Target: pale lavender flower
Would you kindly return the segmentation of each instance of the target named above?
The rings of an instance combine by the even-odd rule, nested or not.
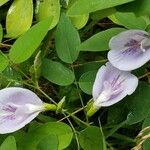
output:
[[[103,106],[109,106],[114,104],[122,100],[125,96],[130,95],[134,92],[137,87],[138,83],[138,78],[134,75],[129,72],[125,71],[122,71],[112,66],[110,62],[106,63],[106,66],[103,65],[98,71],[96,77],[93,87],[93,89],[92,93],[94,102],[93,106],[97,109],[98,109]]]
[[[43,102],[40,99],[36,94],[31,91],[27,89],[16,87],[9,87],[11,88],[7,88],[0,90],[0,134],[10,133],[15,131],[18,130],[23,127],[35,118],[40,112],[44,110]]]
[[[121,70],[128,71],[136,69],[140,67],[150,60],[150,39],[148,34],[146,31],[138,30],[126,30],[128,31],[124,31],[113,37],[111,39],[109,43],[110,50],[108,53],[108,58],[112,65]]]

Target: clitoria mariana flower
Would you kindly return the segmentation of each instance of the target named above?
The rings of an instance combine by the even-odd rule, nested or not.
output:
[[[8,87],[10,88],[5,88],[1,90],[0,91],[0,134],[4,134],[13,132],[18,130],[23,127],[30,122],[41,112],[47,109],[48,106],[44,103],[41,100],[36,94],[31,91],[27,89],[16,87]],[[51,105],[53,104],[49,104],[47,105]],[[54,108],[54,105],[53,106]]]
[[[128,31],[124,31],[113,37],[111,39],[109,43],[110,50],[108,53],[108,59],[113,66],[121,70],[128,71],[136,69],[140,67],[150,60],[150,39],[149,35],[146,31],[140,30],[126,30]]]
[[[92,107],[91,108],[87,113],[88,116],[90,116],[94,114],[100,107],[105,107],[110,106],[122,100],[125,96],[130,95],[134,92],[137,87],[138,83],[138,78],[134,75],[129,72],[125,71],[122,71],[112,66],[110,62],[106,63],[106,66],[104,65],[98,70],[94,84],[92,93],[94,102]]]

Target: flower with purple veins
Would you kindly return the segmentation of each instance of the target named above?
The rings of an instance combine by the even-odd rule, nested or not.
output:
[[[125,71],[122,71],[112,66],[110,62],[106,63],[106,66],[103,65],[98,71],[96,77],[93,87],[93,89],[92,93],[94,102],[92,107],[90,111],[87,113],[89,117],[90,116],[92,115],[101,107],[103,107],[110,106],[122,100],[125,96],[130,95],[134,92],[138,85],[138,78],[134,75],[129,72]]]
[[[30,122],[41,112],[45,110],[44,104],[41,100],[36,94],[31,91],[27,89],[16,87],[9,87],[11,88],[7,88],[0,90],[0,134],[10,133],[20,129]],[[51,105],[50,103],[49,105]]]
[[[128,31],[124,31],[113,37],[111,39],[109,43],[110,50],[108,53],[108,59],[113,66],[121,70],[128,71],[136,69],[140,67],[150,60],[150,38],[147,32],[146,31],[138,30],[126,30]]]

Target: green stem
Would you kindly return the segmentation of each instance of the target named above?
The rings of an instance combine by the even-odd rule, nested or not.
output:
[[[81,123],[86,126],[91,126],[89,124],[83,121],[74,115],[68,112],[65,113],[69,115],[77,121]]]

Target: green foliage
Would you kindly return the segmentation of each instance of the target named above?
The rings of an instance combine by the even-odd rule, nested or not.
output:
[[[59,21],[60,11],[60,5],[59,0],[45,0],[41,1],[37,1],[36,17],[38,21],[41,21],[47,18],[48,17],[52,17],[53,19],[51,24],[49,28],[50,29],[54,28],[58,22]]]
[[[1,6],[10,0],[0,0],[0,6]]]
[[[106,150],[106,147],[104,137],[102,132],[100,128],[98,127],[92,126],[90,127],[89,127],[82,131],[81,132],[79,136],[79,140],[81,141],[79,141],[81,146],[84,150],[92,150],[90,149],[97,150]]]
[[[3,54],[0,50],[0,63],[1,61],[0,66],[0,72],[1,72],[7,67],[9,62],[7,58],[8,57],[4,55],[6,54]]]
[[[57,135],[53,134],[51,134],[47,136],[40,141],[37,147],[39,150],[58,150],[58,143],[59,145],[58,141],[59,143]]]
[[[117,34],[122,31],[124,31],[124,29],[122,28],[112,28],[110,29],[109,29],[105,31],[100,32],[94,35],[82,43],[81,44],[79,48],[82,51],[104,51],[109,49],[108,44],[109,41],[111,37]]]
[[[145,20],[141,17],[136,17],[134,13],[126,13],[118,12],[114,14],[115,16],[115,17],[119,23],[119,24],[124,26],[125,27],[129,29],[136,29],[134,28],[139,29],[143,29],[143,31],[146,27],[147,26]]]
[[[134,124],[143,120],[147,116],[149,108],[150,108],[149,98],[150,96],[150,85],[149,85],[145,83],[140,83],[138,88],[135,93],[131,96],[127,98],[127,106],[129,110],[129,113],[127,119],[127,123],[130,124]]]
[[[84,27],[88,21],[89,17],[88,13],[87,15],[81,15],[77,17],[70,17],[72,23],[78,30]]]
[[[27,1],[21,0],[14,0],[13,4],[12,4],[7,13],[6,24],[7,35],[5,36],[8,37],[15,38],[24,33],[29,29],[32,23],[33,13],[33,4],[32,0],[25,0]]]
[[[51,139],[52,141],[49,142],[53,142],[57,145],[56,137],[52,138],[53,134],[54,135],[56,135],[58,139],[58,150],[61,150],[67,147],[70,143],[72,139],[73,134],[71,129],[67,124],[56,122],[50,122],[48,123],[47,123],[26,134],[19,142],[19,149],[22,150],[22,146],[24,149],[25,150],[36,150],[34,149],[38,146],[43,146],[42,141],[45,139],[47,141],[48,136],[51,137],[49,140]]]
[[[62,64],[61,63],[52,61],[48,59],[46,59],[43,61],[42,72],[43,77],[56,84],[63,86],[69,85],[69,84],[73,83],[75,77],[73,72]]]
[[[93,150],[125,150],[132,149],[135,144],[135,140],[138,132],[145,128],[150,126],[150,104],[149,100],[150,96],[150,67],[149,62],[132,72],[135,76],[139,77],[139,85],[135,92],[118,103],[109,107],[103,107],[96,113],[91,118],[87,118],[86,112],[90,109],[94,102],[92,98],[92,88],[98,69],[108,61],[107,54],[109,49],[109,42],[112,37],[123,31],[130,29],[137,29],[150,31],[150,17],[149,0],[9,0],[0,0],[0,89],[7,87],[23,87],[31,90],[37,94],[43,102],[50,103],[55,103],[58,107],[56,112],[51,111],[40,113],[34,121],[30,123],[20,130],[10,134],[0,135],[0,150]],[[149,150],[150,144],[150,138],[143,143],[143,150]],[[61,101],[64,96],[65,101]],[[0,118],[0,128],[2,122]]]
[[[79,52],[78,48],[77,47],[79,46],[80,42],[80,38],[78,33],[67,16],[64,14],[62,14],[59,22],[57,27],[55,39],[56,41],[56,50],[59,58],[63,61],[67,63],[72,63],[77,59]]]
[[[79,80],[79,86],[83,92],[84,92],[91,95],[92,93],[92,89],[93,85],[96,75],[97,71],[89,71],[83,74],[82,75]]]
[[[29,58],[34,52],[38,47],[48,31],[48,29],[51,23],[52,19],[53,18],[49,18],[45,20],[40,22],[35,25],[29,30],[24,34],[17,39],[10,50],[9,56],[11,60],[15,63],[19,63],[23,62]]]
[[[83,14],[87,14],[91,12],[94,12],[95,11],[104,9],[112,7],[123,4],[133,1],[134,0],[114,0],[116,1],[112,0],[91,0],[93,1],[89,0],[79,0],[75,2],[70,8],[67,13],[70,16],[75,16]]]
[[[0,150],[17,150],[15,138],[12,136],[8,136],[2,144],[1,143]]]

